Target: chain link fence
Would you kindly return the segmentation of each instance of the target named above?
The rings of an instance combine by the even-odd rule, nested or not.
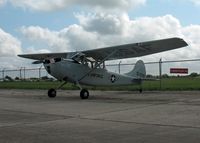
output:
[[[5,68],[0,71],[1,75],[1,81],[15,81],[24,80],[22,81],[26,80],[29,81],[33,80],[50,79],[52,78],[46,71],[44,68],[45,67],[40,66],[42,67],[36,68],[30,68],[22,67],[18,69],[7,69]]]
[[[159,84],[159,89],[164,88],[166,87],[165,83],[165,79],[170,78],[183,79],[183,77],[193,77],[187,79],[191,80],[189,81],[181,81],[178,84],[182,85],[183,82],[188,82],[184,84],[190,84],[190,82],[191,81],[194,81],[194,79],[199,81],[194,84],[199,84],[194,86],[199,86],[199,90],[200,88],[200,63],[200,59],[181,60],[167,61],[160,59],[159,61],[151,62],[145,62],[146,71],[147,75],[147,78],[151,78],[160,79],[156,84]],[[54,78],[47,73],[43,66],[42,66],[38,68],[30,68],[22,67],[18,69],[5,69],[7,68],[0,69],[0,73],[1,77],[0,76],[0,81],[17,81],[24,80],[28,81],[49,80],[55,80]],[[108,64],[107,63],[106,68],[110,71],[123,74],[124,73],[131,71],[134,67],[135,63],[129,63],[125,64],[120,61],[119,63],[115,64]],[[176,73],[170,73],[170,68],[183,68],[188,69],[188,73],[184,74],[180,73],[174,74]],[[173,82],[172,80],[170,84],[173,85]]]

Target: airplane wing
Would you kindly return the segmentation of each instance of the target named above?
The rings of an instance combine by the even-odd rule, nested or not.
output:
[[[67,58],[75,54],[75,52],[66,52],[64,53],[46,53],[32,54],[26,54],[19,55],[17,56],[30,59],[37,60],[52,59],[53,58]]]
[[[148,55],[161,52],[175,49],[183,47],[188,45],[183,39],[177,38],[170,38],[168,39],[156,40],[152,41],[137,43],[128,44],[115,46],[104,48],[89,50],[77,52],[56,53],[40,54],[34,54],[18,55],[18,56],[31,59],[37,60],[41,60],[53,58],[71,58],[74,54],[81,53],[85,54],[86,57],[91,57],[97,61],[103,61],[120,59],[138,57]]]
[[[138,57],[152,54],[161,52],[175,49],[183,47],[188,45],[183,39],[177,38],[172,38],[168,39],[165,39],[152,41],[146,42],[137,43],[122,45],[109,47],[100,49],[97,49],[85,51],[81,52],[84,53],[86,56],[94,58],[96,60],[100,60],[100,61],[108,57],[106,60],[112,60],[128,58]],[[111,55],[109,54],[114,53]]]

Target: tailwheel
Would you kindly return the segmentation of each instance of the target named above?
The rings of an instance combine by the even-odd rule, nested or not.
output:
[[[48,90],[48,95],[51,99],[52,98],[56,97],[56,90],[52,88]]]
[[[82,89],[80,93],[80,98],[83,99],[88,99],[89,95],[89,93],[87,89]]]
[[[143,91],[142,87],[141,89],[140,87],[139,92],[142,93]]]

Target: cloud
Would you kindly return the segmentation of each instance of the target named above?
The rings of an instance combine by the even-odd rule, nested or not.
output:
[[[95,33],[99,40],[106,45],[123,44],[130,42],[136,42],[156,39],[172,37],[177,36],[182,36],[181,31],[181,27],[182,27],[178,19],[177,19],[171,15],[167,15],[159,17],[143,17],[132,20],[129,17],[126,13],[123,13],[119,15],[109,14],[102,14],[90,15],[92,14],[86,15],[78,15],[77,18],[79,19],[80,25],[84,30],[91,33]]]
[[[21,42],[17,39],[8,33],[7,33],[0,28],[0,55],[1,57],[5,57],[16,56],[18,54],[22,52],[21,46]]]
[[[189,0],[195,4],[195,5],[200,6],[200,0]]]
[[[101,13],[97,13],[99,14],[91,15],[77,14],[76,16],[79,20],[81,26],[87,31],[94,32],[98,32],[100,34],[117,34],[121,34],[122,24],[121,22],[123,22],[120,17],[119,17],[115,15]]]
[[[7,0],[0,0],[0,6],[4,6],[2,5],[6,4]]]
[[[199,42],[200,36],[200,25],[189,25],[191,26],[184,27],[182,30],[183,34],[187,40],[190,46],[191,47],[187,49],[189,50],[184,54],[188,57],[191,58],[199,58],[200,56],[199,50],[200,48],[200,40]]]
[[[200,41],[199,43],[200,35],[200,25],[183,26],[177,18],[171,15],[167,15],[156,17],[142,17],[134,19],[130,19],[127,13],[115,14],[98,13],[94,14],[79,14],[81,13],[75,15],[79,22],[78,24],[73,24],[66,27],[58,31],[52,30],[38,26],[24,26],[19,29],[23,35],[23,40],[27,42],[28,47],[22,52],[28,53],[49,52],[64,52],[85,50],[98,48],[102,48],[108,46],[138,42],[173,37],[178,37],[182,38],[186,40],[190,46],[184,48],[166,52],[138,58],[133,59],[123,60],[123,63],[134,63],[137,59],[142,58],[145,62],[152,61],[158,61],[161,57],[165,60],[184,59],[194,59],[200,57],[199,49]],[[21,42],[15,38],[11,35],[7,33],[0,29],[0,54],[5,56],[17,55],[13,53],[21,53]],[[8,46],[7,51],[6,48],[2,48],[2,43],[6,43],[13,46]],[[10,47],[15,48],[11,49]]]
[[[16,0],[8,0],[15,6],[20,7],[26,9],[31,9],[35,11],[54,11],[66,8],[72,6],[76,5],[83,6],[90,6],[94,8],[113,9],[121,9],[126,10],[127,8],[139,6],[145,4],[146,0],[108,0],[94,0],[96,1],[90,0],[51,0]]]
[[[50,31],[49,29],[36,26],[22,27],[20,31],[21,31],[24,36],[28,41],[33,43],[33,45],[32,49],[37,49],[41,48],[41,46],[45,46],[52,52],[66,52],[73,51],[90,49],[96,47],[102,43],[98,42],[98,38],[96,34],[89,32],[85,31],[81,26],[74,24],[75,25],[70,25],[70,26],[60,31]],[[40,47],[37,47],[38,44]]]
[[[98,14],[78,14],[75,16],[79,19],[79,24],[74,24],[67,27],[58,31],[52,31],[46,28],[43,28],[38,26],[22,27],[21,30],[24,35],[27,39],[27,41],[32,41],[34,50],[36,46],[35,43],[44,43],[48,47],[50,51],[55,52],[88,50],[89,49],[100,48],[108,46],[138,42],[160,39],[174,37],[180,37],[185,39],[191,46],[184,48],[159,54],[148,56],[144,59],[153,61],[157,60],[161,57],[167,59],[198,58],[200,55],[198,51],[199,40],[200,36],[200,25],[182,26],[177,18],[173,17],[172,15],[168,15],[157,17],[143,17],[132,20],[125,12],[120,15],[100,13]]]
[[[53,52],[60,51],[64,51],[68,49],[68,43],[67,39],[63,39],[59,34],[60,33],[55,31],[51,31],[47,28],[42,28],[38,26],[33,26],[25,27],[23,26],[20,30],[25,37],[32,42],[35,42],[33,43],[38,44],[33,48],[32,46],[31,49],[40,49],[40,51],[55,51]],[[36,50],[31,50],[34,51]]]

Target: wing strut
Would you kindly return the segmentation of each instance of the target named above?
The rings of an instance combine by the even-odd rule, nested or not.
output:
[[[95,67],[88,72],[77,81],[79,82],[83,79],[89,74],[93,71],[105,61],[109,58],[118,51],[116,50],[115,49],[112,53],[107,56],[96,65],[95,66]]]

